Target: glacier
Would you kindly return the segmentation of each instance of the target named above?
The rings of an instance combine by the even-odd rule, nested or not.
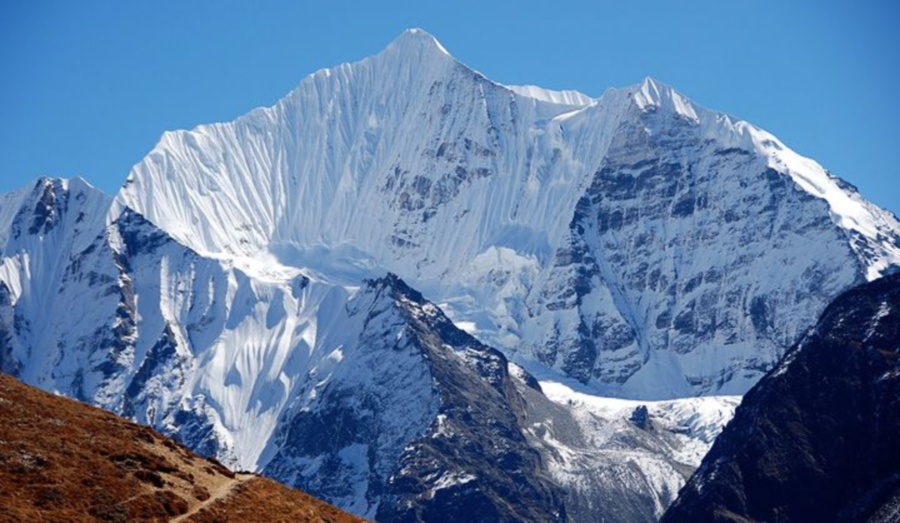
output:
[[[260,471],[366,517],[393,520],[449,518],[454,507],[494,514],[494,519],[655,521],[666,509],[732,414],[740,396],[763,375],[840,290],[900,266],[900,226],[894,216],[864,200],[854,188],[751,124],[701,107],[654,79],[593,98],[577,92],[498,84],[454,59],[430,34],[410,29],[372,58],[315,72],[274,106],[257,109],[234,121],[167,133],[129,173],[119,193],[109,198],[82,180],[44,179],[0,198],[0,368],[32,384],[89,402],[154,427],[235,468]]]

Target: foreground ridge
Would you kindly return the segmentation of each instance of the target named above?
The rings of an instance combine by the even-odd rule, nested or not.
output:
[[[104,411],[32,388],[5,374],[0,374],[0,482],[0,521],[165,521],[205,522],[286,520],[309,522],[353,522],[362,520],[298,491],[253,474],[234,473],[215,461],[196,456],[189,449],[162,436],[153,430],[124,420]]]
[[[788,352],[784,359],[745,396],[733,419],[719,437],[701,465],[662,520],[666,523],[690,522],[799,521],[891,522],[900,517],[900,378],[900,273],[855,288],[839,296],[825,311],[817,324]]]

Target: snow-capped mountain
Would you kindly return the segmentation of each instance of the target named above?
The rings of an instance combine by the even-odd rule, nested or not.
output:
[[[473,510],[489,520],[653,521],[661,515],[730,417],[737,398],[712,394],[742,393],[760,377],[839,291],[900,264],[900,228],[895,217],[863,200],[853,189],[758,128],[701,108],[654,80],[593,99],[582,94],[496,84],[452,58],[432,36],[411,29],[371,59],[313,73],[277,104],[226,123],[169,133],[133,170],[112,200],[82,181],[42,180],[15,193],[0,196],[0,368],[34,385],[84,400],[145,423],[237,468],[264,472],[362,516],[394,521],[456,517]]]
[[[670,88],[650,79],[633,88],[608,90],[599,98],[496,84],[454,59],[431,35],[411,29],[374,57],[314,73],[274,106],[257,109],[234,121],[165,134],[153,151],[134,168],[116,199],[200,254],[231,259],[273,259],[287,267],[306,267],[353,281],[393,271],[441,305],[462,326],[521,361],[550,366],[608,395],[654,399],[746,391],[838,292],[900,262],[897,218],[862,199],[854,189],[751,124],[700,108]]]

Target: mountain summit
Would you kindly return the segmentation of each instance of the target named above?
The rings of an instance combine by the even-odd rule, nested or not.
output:
[[[414,48],[419,52],[437,52],[447,56],[452,56],[435,37],[426,31],[420,28],[409,28],[402,33],[384,50],[402,53],[410,53],[409,48]]]

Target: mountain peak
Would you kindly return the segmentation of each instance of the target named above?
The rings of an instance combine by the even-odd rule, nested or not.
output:
[[[111,198],[80,177],[66,178],[43,176],[16,191],[0,194],[0,252],[2,252],[11,238],[15,239],[24,233],[39,234],[47,233],[63,220],[65,215],[71,215],[71,225],[77,234],[82,233],[84,241],[91,241],[102,227]],[[87,246],[84,242],[76,242],[77,248],[83,248]]]
[[[384,51],[411,52],[416,52],[420,53],[427,52],[437,53],[442,55],[451,56],[444,46],[432,35],[423,29],[417,28],[411,28],[404,31],[391,42]]]
[[[654,110],[659,109],[679,115],[699,123],[699,117],[693,103],[671,87],[653,78],[648,76],[635,90],[632,96],[635,102],[643,110]]]

